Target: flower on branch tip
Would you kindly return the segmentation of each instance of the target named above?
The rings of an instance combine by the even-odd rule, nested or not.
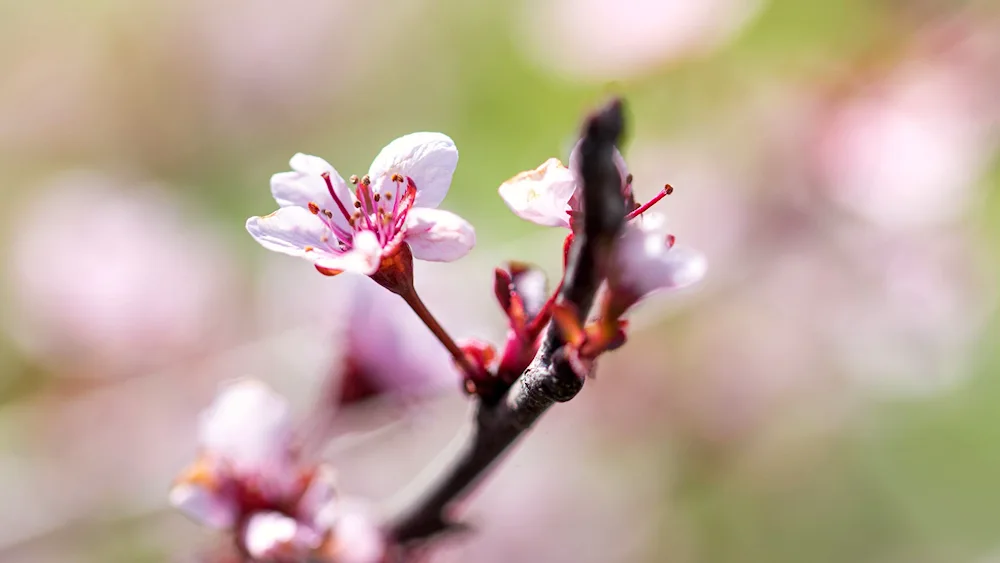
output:
[[[328,466],[301,459],[294,445],[295,438],[289,408],[284,399],[264,384],[254,380],[241,380],[225,385],[216,400],[201,416],[199,427],[200,454],[198,460],[182,472],[175,482],[169,494],[170,503],[194,520],[209,527],[232,532],[238,550],[255,561],[280,563],[301,561],[310,558],[319,561],[338,561],[330,555],[332,547],[341,541],[335,535],[336,522],[327,516],[337,505],[332,472]]]
[[[412,258],[434,261],[452,261],[463,257],[475,245],[475,231],[469,223],[455,214],[436,208],[447,194],[459,157],[453,141],[441,133],[423,132],[406,135],[391,142],[377,155],[365,177],[350,177],[354,192],[335,169],[322,158],[298,153],[289,161],[292,171],[275,174],[271,179],[272,194],[280,207],[272,214],[248,219],[246,229],[264,248],[311,261],[322,274],[335,275],[345,271],[366,274],[398,294],[412,279]]]
[[[659,290],[678,289],[694,284],[703,278],[707,269],[707,263],[703,254],[688,247],[675,245],[675,237],[664,229],[665,219],[659,214],[647,214],[639,220],[628,223],[612,249],[607,275],[607,289],[602,306],[601,315],[616,319],[641,299]]]
[[[580,144],[571,151],[568,168],[557,159],[551,158],[535,169],[519,173],[502,184],[498,189],[498,193],[510,209],[519,217],[543,226],[553,226],[570,228],[576,230],[576,219],[582,213],[579,174],[579,160]],[[658,196],[640,210],[636,204],[632,190],[632,177],[620,152],[616,148],[613,157],[621,179],[621,192],[631,219],[663,196]]]

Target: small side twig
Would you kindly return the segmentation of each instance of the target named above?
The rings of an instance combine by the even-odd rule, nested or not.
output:
[[[585,376],[574,371],[562,349],[564,343],[559,328],[552,323],[533,361],[507,392],[503,399],[495,405],[479,404],[472,434],[462,446],[457,456],[430,487],[392,518],[386,526],[387,533],[394,542],[405,545],[423,540],[459,525],[452,517],[453,509],[484,476],[509,447],[524,434],[545,411],[556,403],[570,400],[581,390]],[[597,291],[604,278],[603,266],[611,245],[622,229],[626,210],[621,191],[621,180],[612,155],[624,127],[622,101],[614,100],[586,120],[580,148],[580,170],[583,198],[583,224],[575,236],[559,298],[561,302],[573,305],[578,314],[585,317],[591,308]]]

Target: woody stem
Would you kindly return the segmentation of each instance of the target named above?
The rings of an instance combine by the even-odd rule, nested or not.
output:
[[[464,353],[454,340],[435,318],[420,298],[415,289],[404,292],[400,295],[450,353],[458,366],[469,376],[475,376],[478,372],[472,365]]]

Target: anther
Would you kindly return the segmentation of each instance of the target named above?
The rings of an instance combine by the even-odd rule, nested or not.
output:
[[[308,201],[308,208],[311,213],[315,215],[319,213],[320,209],[318,205],[314,202],[310,201],[309,203]]]
[[[385,197],[386,200],[391,200],[393,196],[392,192],[387,192],[384,197]]]
[[[391,177],[391,181],[398,183],[399,183],[403,182],[403,176],[397,173],[393,173]]]
[[[353,185],[357,185],[359,181],[359,179],[357,175],[351,175],[349,178],[350,183]]]
[[[626,180],[626,184],[630,184],[629,185],[633,183],[633,175],[632,173],[628,173],[625,180]]]
[[[362,205],[360,201],[355,201],[354,203],[354,207],[357,208],[361,208]]]
[[[330,210],[323,210],[323,214],[328,218],[326,219],[332,219],[333,214],[332,213]]]
[[[375,193],[373,197],[375,202],[379,202],[380,200],[380,195],[379,193]]]
[[[668,195],[672,194],[674,189],[673,188],[670,184],[666,184],[664,187],[664,192]]]
[[[314,247],[308,245],[304,247],[304,251],[307,252],[309,252],[314,251]]]
[[[368,186],[370,185],[371,181],[370,176],[366,174],[360,180],[363,185]]]

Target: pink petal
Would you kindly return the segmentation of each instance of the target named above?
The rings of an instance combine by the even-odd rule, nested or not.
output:
[[[657,214],[648,214],[642,223],[629,223],[615,247],[614,267],[609,273],[609,284],[614,288],[634,295],[638,298],[661,289],[674,289],[691,285],[705,276],[707,265],[704,255],[690,248],[671,246],[669,237],[661,228],[663,221]]]
[[[208,454],[224,461],[234,470],[242,474],[262,474],[279,477],[287,467],[292,430],[292,423],[287,402],[263,383],[255,380],[245,379],[226,384],[210,407],[202,413],[199,428],[199,441]]]
[[[572,173],[557,159],[551,158],[534,170],[522,172],[502,184],[498,189],[498,193],[510,209],[520,218],[545,226],[554,226],[569,227],[569,202],[576,188],[576,184]]]
[[[231,502],[200,485],[192,483],[179,483],[170,490],[169,497],[170,504],[198,523],[216,529],[226,529],[233,526],[237,517],[236,507]]]
[[[394,197],[399,197],[395,192],[396,186],[391,180],[392,174],[399,174],[413,179],[418,190],[414,206],[434,208],[443,201],[451,185],[452,177],[458,162],[458,152],[452,139],[442,133],[421,132],[403,136],[391,142],[376,156],[369,170],[369,174],[375,190],[382,193],[392,192]]]
[[[316,265],[322,268],[370,275],[378,271],[381,264],[382,253],[383,249],[376,235],[370,231],[360,231],[354,235],[353,248],[340,254],[325,255],[315,261]]]
[[[282,207],[270,215],[249,218],[246,223],[246,229],[257,242],[267,249],[292,256],[303,257],[307,254],[306,249],[310,247],[324,248],[328,245],[321,238],[330,234],[329,228],[316,216],[303,207]]]
[[[409,244],[414,257],[422,260],[448,262],[456,260],[464,256],[474,247],[476,240],[475,230],[469,223],[454,213],[442,210],[425,208],[412,208],[407,218],[407,229],[404,241]]]

